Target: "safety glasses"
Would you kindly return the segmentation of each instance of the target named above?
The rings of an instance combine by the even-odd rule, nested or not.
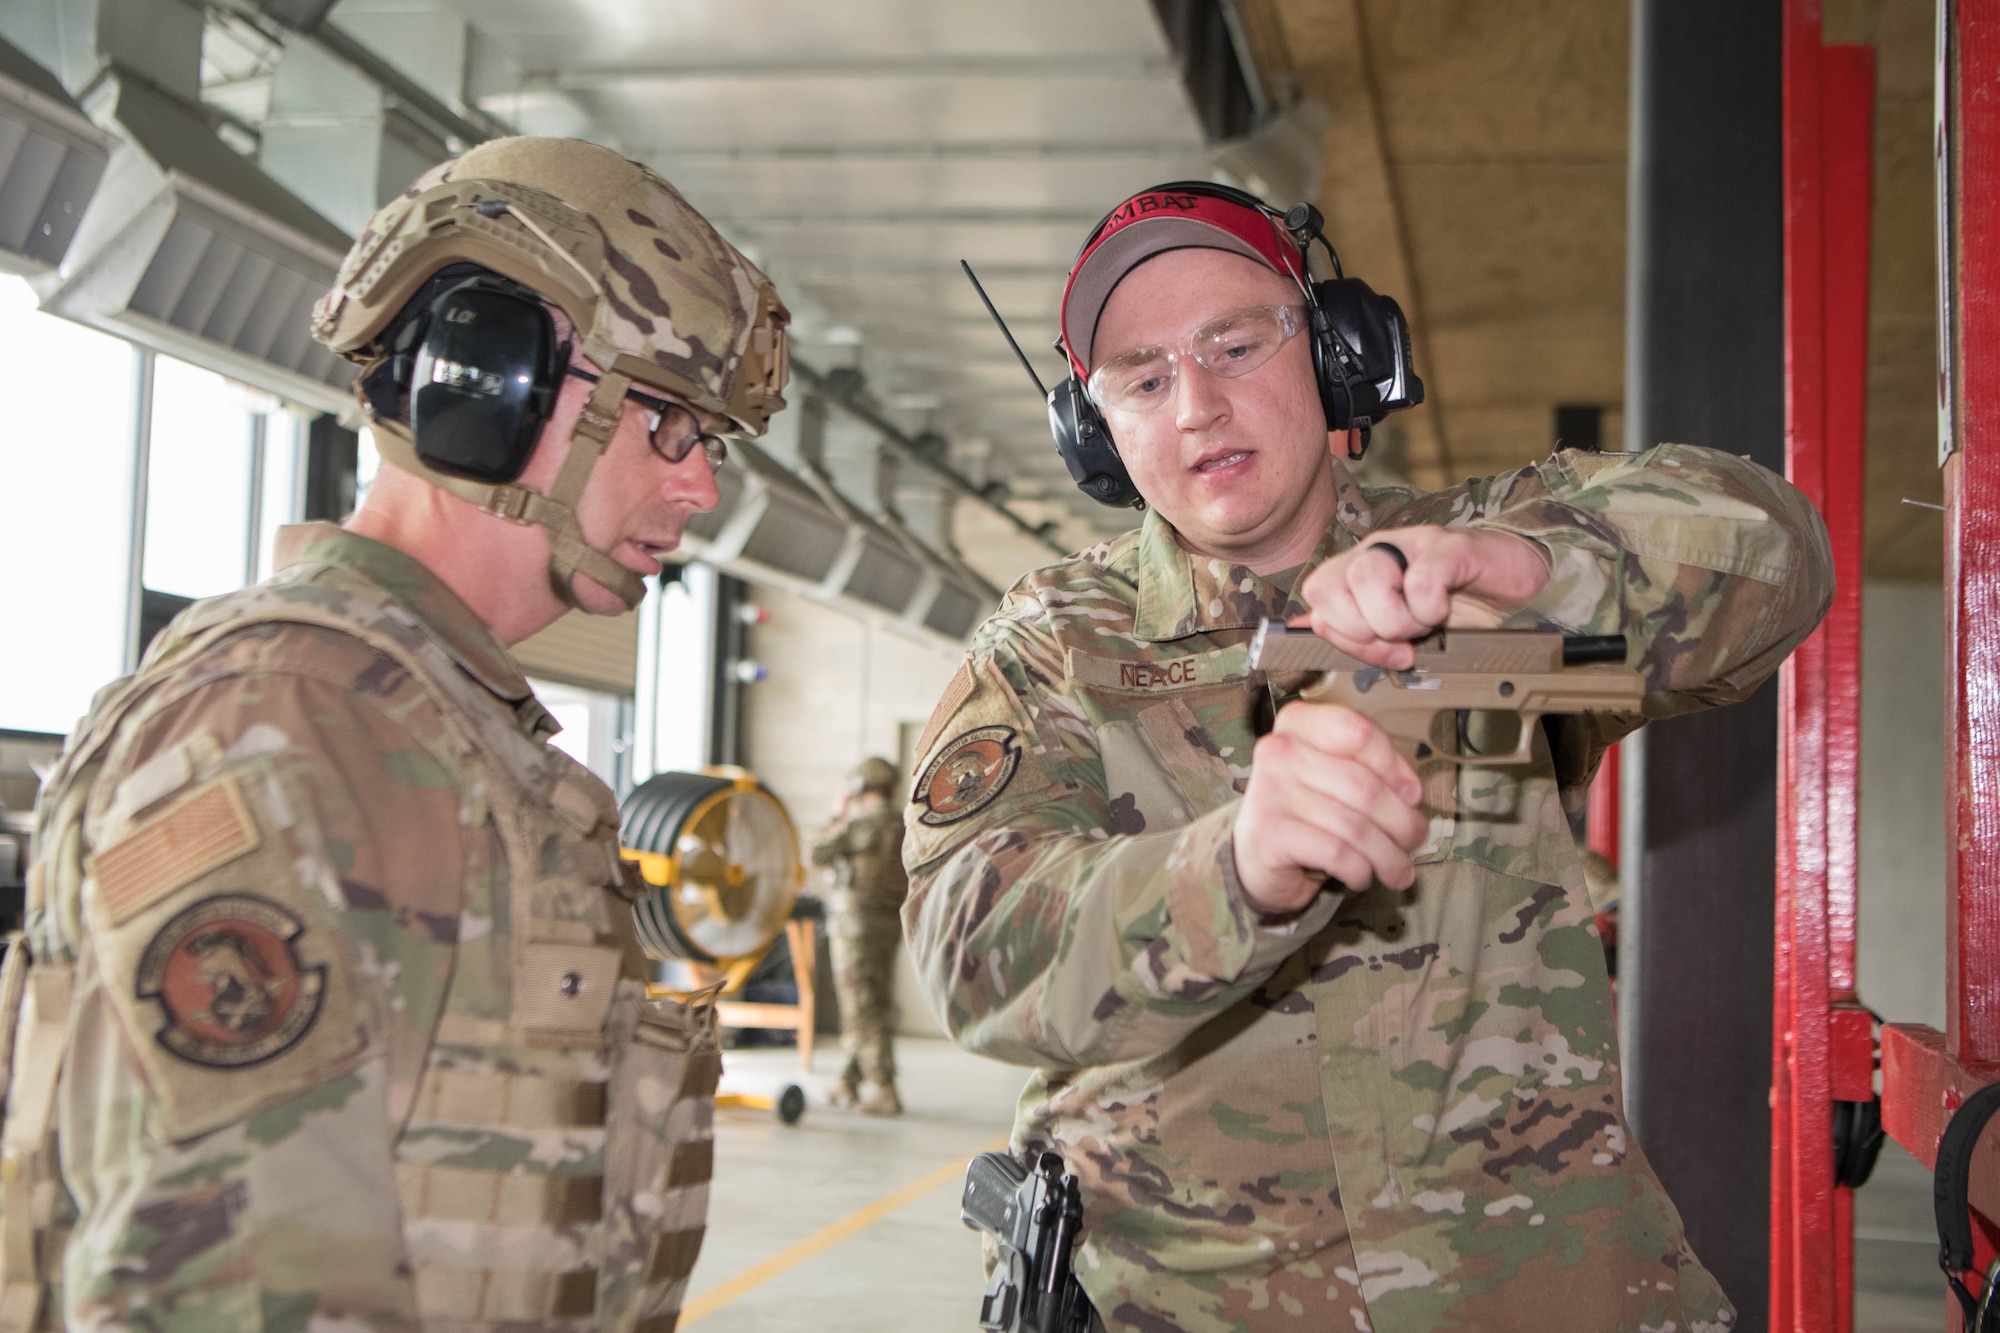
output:
[[[699,446],[711,473],[719,472],[728,457],[727,443],[718,435],[702,432],[692,411],[684,405],[629,387],[625,396],[639,405],[649,416],[649,441],[655,453],[669,464],[680,464]],[[565,371],[569,375],[594,384],[602,378],[598,374],[570,365]]]
[[[1190,359],[1220,378],[1239,378],[1267,363],[1285,343],[1304,329],[1301,309],[1286,305],[1248,307],[1226,313],[1200,327],[1177,349],[1154,346],[1136,348],[1098,367],[1088,378],[1090,396],[1101,409],[1145,413],[1170,401],[1182,359]]]

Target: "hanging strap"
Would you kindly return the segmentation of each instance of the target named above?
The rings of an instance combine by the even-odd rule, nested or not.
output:
[[[422,463],[408,430],[398,423],[373,419],[371,426],[377,448],[385,461],[507,522],[543,527],[550,545],[549,575],[552,591],[565,605],[579,608],[571,578],[580,573],[607,588],[633,609],[645,593],[644,578],[586,542],[574,508],[621,419],[625,392],[632,382],[629,376],[612,371],[596,384],[574,427],[564,464],[548,495],[517,483],[488,484],[442,474]]]
[[[1981,1315],[1992,1307],[1992,1273],[1987,1276],[1985,1301],[1975,1298],[1961,1276],[1973,1270],[1975,1260],[1969,1198],[1973,1158],[1985,1127],[2000,1110],[2000,1082],[1982,1088],[1968,1097],[1949,1120],[1938,1146],[1934,1177],[1934,1208],[1940,1243],[1939,1263],[1964,1310],[1966,1333],[1990,1333],[1981,1326]]]
[[[44,1293],[44,1264],[37,1252],[38,1244],[47,1244],[54,1211],[55,1180],[48,1148],[54,1096],[60,1072],[74,979],[74,967],[30,963],[23,990],[4,1125],[0,1130],[0,1333],[27,1333],[36,1326]],[[26,948],[18,940],[9,952],[8,967]]]

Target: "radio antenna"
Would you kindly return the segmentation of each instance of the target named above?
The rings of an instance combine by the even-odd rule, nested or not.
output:
[[[990,299],[967,261],[961,258],[961,266],[974,288],[1040,394],[1046,399],[1048,392],[1010,330]]]

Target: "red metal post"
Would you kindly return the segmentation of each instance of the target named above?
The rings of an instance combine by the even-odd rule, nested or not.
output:
[[[1781,801],[1773,1075],[1772,1326],[1817,1333],[1852,1328],[1852,1198],[1835,1181],[1833,1101],[1873,1098],[1873,1030],[1854,994],[1857,896],[1860,624],[1873,106],[1873,52],[1865,47],[1821,47],[1817,6],[1800,2],[1786,11],[1785,144],[1788,470],[1826,518],[1834,552],[1837,595],[1827,621],[1789,661],[1781,678]]]
[[[2000,0],[1948,0],[1940,5],[1941,341],[1940,422],[1950,451],[1943,464],[1946,506],[1947,902],[1946,1033],[1915,1025],[1888,1025],[1882,1033],[1883,1111],[1886,1130],[1923,1162],[1933,1168],[1943,1123],[1971,1091],[2000,1079],[2000,97]],[[2000,1136],[1989,1130],[1974,1157],[1971,1197],[1987,1259],[2000,1237]]]
[[[1589,790],[1585,826],[1585,844],[1588,851],[1603,857],[1614,872],[1619,868],[1621,753],[1619,746],[1613,744],[1604,755]],[[1620,911],[1615,903],[1608,912],[1598,903],[1597,924],[1605,952],[1615,999]]]
[[[1956,701],[1947,722],[1955,762],[1950,791],[1950,946],[1947,965],[1947,1034],[1950,1053],[1962,1063],[2000,1064],[2000,98],[2000,5],[1987,0],[1960,0],[1955,6],[1957,117],[1953,130],[1957,196],[1952,209],[1956,276],[1953,300],[1958,320],[1955,427],[1959,449],[1946,464],[1948,523],[1946,587],[1952,599],[1950,628]]]
[[[1835,1328],[1834,1195],[1828,1026],[1827,835],[1826,770],[1827,630],[1823,627],[1808,638],[1780,671],[1779,820],[1773,1042],[1771,1325],[1778,1330],[1827,1330]],[[1823,511],[1826,503],[1824,183],[1821,7],[1818,0],[1785,0],[1783,7],[1783,159],[1787,470],[1790,478]]]
[[[1604,755],[1589,792],[1585,828],[1587,849],[1605,857],[1616,868],[1619,862],[1620,820],[1620,748],[1614,744]]]
[[[1825,284],[1826,488],[1822,511],[1829,528],[1836,576],[1836,597],[1826,622],[1826,904],[1829,1073],[1832,1099],[1866,1103],[1874,1098],[1874,1039],[1872,1018],[1856,996],[1859,818],[1861,619],[1873,142],[1876,52],[1866,46],[1828,46],[1822,52]],[[1853,1191],[1835,1187],[1831,1230],[1835,1322],[1827,1327],[1845,1333],[1853,1328]]]

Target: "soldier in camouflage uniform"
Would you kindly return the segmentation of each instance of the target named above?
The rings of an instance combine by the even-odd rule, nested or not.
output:
[[[1729,453],[1676,444],[1633,455],[1562,452],[1530,467],[1430,494],[1357,484],[1325,426],[1307,342],[1257,310],[1303,306],[1301,254],[1270,218],[1244,205],[1191,206],[1153,193],[1116,212],[1074,270],[1062,318],[1067,347],[1098,402],[1149,511],[1139,529],[1023,577],[979,633],[922,737],[904,852],[913,879],[903,918],[926,994],[948,1030],[969,1049],[1035,1069],[1019,1102],[1014,1147],[1057,1150],[1081,1179],[1086,1221],[1075,1267],[1104,1327],[1153,1333],[1722,1330],[1735,1317],[1625,1125],[1610,991],[1571,828],[1604,748],[1648,719],[1743,699],[1811,629],[1831,599],[1830,553],[1818,515],[1784,480]],[[1526,765],[1501,769],[1406,763],[1372,722],[1332,705],[1291,702],[1305,680],[1250,671],[1246,643],[1263,616],[1307,624],[1341,649],[1388,669],[1411,664],[1409,641],[1442,624],[1624,634],[1649,687],[1641,714],[1551,717]],[[1262,321],[1268,345],[1232,332]]]
[[[192,607],[161,636],[136,674],[101,691],[41,798],[25,948],[11,950],[0,994],[18,1014],[5,1115],[0,1327],[530,1329],[671,1331],[704,1227],[717,1051],[713,1012],[647,1000],[611,791],[548,742],[555,729],[506,649],[574,607],[612,615],[632,606],[690,515],[715,505],[721,430],[756,434],[782,402],[785,314],[768,282],[656,175],[610,151],[577,141],[514,139],[485,144],[428,173],[374,217],[316,312],[314,335],[363,366],[362,395],[388,466],[349,525],[287,529],[272,580]],[[507,481],[477,486],[428,465],[407,366],[390,356],[409,317],[430,312],[440,269],[470,263],[489,285],[504,277],[561,343],[545,415],[524,425],[525,467]]]
[[[844,1066],[831,1098],[836,1105],[859,1105],[867,1114],[893,1116],[903,1110],[894,1083],[894,985],[896,950],[902,936],[899,915],[908,887],[902,863],[903,820],[900,808],[889,799],[896,780],[895,768],[884,759],[871,757],[858,766],[833,822],[811,849],[813,864],[830,869],[836,889],[830,900],[829,932],[841,1017]],[[864,1080],[876,1088],[865,1102],[859,1098]]]

